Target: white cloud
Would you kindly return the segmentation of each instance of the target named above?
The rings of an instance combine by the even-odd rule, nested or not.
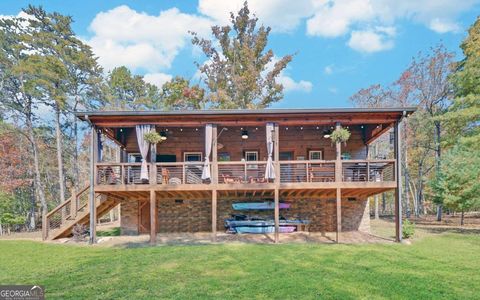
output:
[[[324,70],[324,74],[329,75],[331,75],[333,72],[333,65],[329,65],[325,67]]]
[[[432,19],[429,25],[429,28],[434,31],[440,33],[455,32],[459,32],[460,30],[460,26],[456,23],[449,20],[442,20],[438,18]]]
[[[163,84],[171,80],[172,79],[172,75],[167,74],[163,73],[148,73],[144,75],[144,81],[155,85],[159,87],[160,89],[163,85]]]
[[[363,31],[352,31],[350,39],[348,42],[348,46],[355,50],[360,52],[371,53],[386,50],[393,48],[394,44],[393,40],[391,39],[391,35],[385,33],[379,30],[367,30]]]
[[[145,70],[151,72],[157,72],[162,69],[169,68],[181,49],[186,45],[190,38],[187,30],[194,30],[202,35],[207,35],[210,29],[211,21],[203,17],[182,13],[177,8],[173,8],[162,11],[156,16],[133,10],[126,5],[122,5],[106,12],[99,12],[90,25],[90,29],[93,33],[93,37],[87,41],[92,47],[95,54],[99,56],[99,63],[107,69],[122,65],[126,66],[133,70]]]
[[[335,87],[330,87],[328,90],[329,92],[333,94],[337,94],[338,93],[338,89]]]
[[[371,20],[375,15],[374,9],[370,0],[353,0],[321,1],[322,0],[316,2],[316,11],[314,16],[307,21],[307,34],[314,36],[335,37],[343,35],[347,33],[352,25],[356,22]]]
[[[285,74],[282,74],[278,77],[277,82],[283,85],[284,89],[285,92],[298,91],[305,92],[309,92],[312,90],[313,84],[309,81],[302,80],[298,81],[298,82],[293,79]]]
[[[259,23],[272,27],[273,32],[289,32],[298,27],[303,19],[313,15],[314,1],[310,0],[248,0],[249,10],[254,13],[259,19]],[[199,12],[211,18],[217,23],[224,25],[229,23],[230,17],[230,12],[237,13],[243,6],[244,0],[199,0],[198,9]]]

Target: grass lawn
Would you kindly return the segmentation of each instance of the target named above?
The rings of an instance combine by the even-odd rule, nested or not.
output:
[[[348,299],[368,298],[465,299],[480,298],[480,236],[473,234],[441,234],[424,238],[411,245],[387,244],[352,245],[298,244],[267,245],[251,244],[236,244],[181,246],[166,246],[135,248],[110,248],[47,244],[27,241],[0,241],[0,284],[40,284],[46,287],[48,299],[107,299],[198,298],[313,299],[325,298]]]

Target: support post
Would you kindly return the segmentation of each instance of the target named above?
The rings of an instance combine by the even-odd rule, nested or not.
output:
[[[98,142],[97,137],[98,137],[95,126],[91,125],[91,140],[90,163],[90,190],[89,201],[90,225],[90,229],[89,244],[93,244],[96,243],[96,219],[97,211],[96,213],[95,192],[96,173],[95,166],[97,157],[96,153],[98,150]]]
[[[343,182],[342,170],[341,151],[341,143],[336,141],[336,152],[335,175],[335,179],[337,183],[336,196],[336,242],[339,243],[339,236],[342,231],[341,205],[341,189],[342,188],[338,187],[339,182]],[[341,124],[337,122],[336,125],[336,130],[341,129]]]
[[[78,206],[76,189],[75,186],[74,186],[71,191],[71,202],[70,215],[72,219],[75,219],[77,214]]]
[[[274,191],[274,215],[275,231],[275,235],[274,237],[275,243],[279,243],[279,189],[276,187]]]
[[[46,214],[42,214],[42,239],[45,240],[48,238],[48,227]]]
[[[337,188],[336,191],[336,214],[337,218],[336,231],[336,243],[339,243],[340,238],[339,237],[340,233],[342,232],[342,228],[341,205],[341,188]]]
[[[214,190],[212,190],[212,214],[211,218],[212,226],[212,241],[215,242],[216,242],[217,230],[217,192],[214,188]]]
[[[396,121],[394,128],[394,141],[395,161],[396,159],[395,166],[396,166],[395,171],[396,188],[395,191],[395,232],[396,242],[402,242],[402,206],[401,202],[402,196],[402,178],[401,173],[402,175],[401,156],[401,146],[400,133],[401,135],[400,121]]]
[[[218,139],[217,132],[217,125],[213,123],[212,128],[212,135],[213,137],[212,148],[211,175],[211,183],[216,186],[218,183],[218,161],[217,154],[218,150],[217,148],[218,142],[217,137]]]
[[[156,244],[157,230],[157,207],[156,194],[155,190],[150,190],[150,242],[151,246]]]
[[[274,144],[274,161],[275,177],[274,184],[275,182],[274,199],[274,216],[275,232],[274,237],[275,243],[279,243],[279,197],[280,175],[279,149],[279,126],[276,122],[274,125],[274,138],[273,136]]]

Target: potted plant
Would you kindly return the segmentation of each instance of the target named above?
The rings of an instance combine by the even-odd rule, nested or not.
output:
[[[350,131],[348,129],[344,128],[336,128],[332,133],[330,137],[333,143],[342,143],[346,144],[346,143],[349,139],[351,135]]]
[[[144,136],[145,141],[146,141],[153,145],[157,144],[162,141],[162,138],[160,134],[155,131],[152,130],[152,131],[145,133]]]

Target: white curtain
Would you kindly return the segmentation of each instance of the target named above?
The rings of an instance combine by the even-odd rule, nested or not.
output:
[[[152,125],[136,125],[136,130],[137,140],[141,156],[142,156],[141,172],[140,177],[141,180],[148,180],[149,178],[147,161],[147,157],[149,148],[149,144],[144,138],[144,134],[150,132],[152,127],[150,126]]]
[[[212,124],[207,124],[205,128],[205,160],[202,174],[201,178],[204,180],[209,179],[211,178],[210,163],[209,157],[211,153],[212,149],[213,135],[213,128]]]
[[[268,156],[265,173],[265,178],[268,179],[275,179],[275,172],[273,160],[272,158],[274,145],[273,137],[274,125],[273,123],[267,123],[266,128],[266,140]]]

